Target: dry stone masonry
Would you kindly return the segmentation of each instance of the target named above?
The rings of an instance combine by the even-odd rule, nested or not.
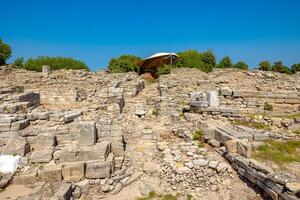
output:
[[[0,199],[13,198],[21,200],[38,199],[110,199],[126,200],[148,195],[151,191],[162,194],[173,194],[178,199],[277,199],[291,200],[300,198],[300,162],[293,162],[283,168],[276,165],[271,166],[253,158],[253,152],[261,145],[270,140],[287,141],[299,141],[300,137],[297,133],[300,127],[300,79],[299,74],[289,75],[258,71],[226,70],[215,70],[208,74],[192,69],[177,69],[168,75],[162,75],[155,81],[144,80],[135,73],[113,74],[104,71],[96,72],[88,72],[81,70],[65,70],[51,71],[51,67],[44,65],[41,73],[1,66],[0,74]],[[269,129],[257,129],[245,126],[246,123],[258,123]],[[279,117],[293,114],[294,117]],[[243,122],[237,125],[236,121]],[[7,158],[12,158],[9,163]]]

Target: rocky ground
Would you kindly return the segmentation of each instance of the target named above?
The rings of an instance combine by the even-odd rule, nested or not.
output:
[[[298,162],[293,162],[287,171],[280,168],[272,169],[252,159],[251,151],[267,140],[299,140],[299,119],[297,115],[300,110],[300,74],[286,75],[258,71],[248,72],[237,70],[217,70],[208,74],[193,69],[179,69],[154,81],[143,80],[136,73],[118,74],[110,74],[103,72],[67,71],[63,70],[41,73],[19,70],[4,66],[0,69],[0,151],[2,155],[21,156],[17,170],[12,173],[0,172],[0,199],[111,199],[130,200],[145,196],[153,191],[159,195],[172,194],[174,198],[179,199],[297,199],[300,191],[299,183]],[[231,124],[235,120],[263,124],[268,130],[255,129]],[[194,133],[204,131],[200,139],[195,139]],[[294,118],[277,117],[283,115],[295,114]],[[272,110],[266,110],[266,103],[272,105]]]

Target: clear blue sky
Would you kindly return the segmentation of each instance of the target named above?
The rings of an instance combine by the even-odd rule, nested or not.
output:
[[[42,55],[55,56],[70,56],[84,61],[94,70],[106,67],[110,58],[123,54],[135,54],[142,57],[148,56],[154,53],[163,51],[176,52],[188,49],[196,49],[202,51],[212,48],[218,59],[226,55],[231,56],[234,62],[241,60],[246,61],[251,67],[256,66],[262,60],[266,59],[271,61],[282,60],[287,66],[300,61],[300,0],[294,0],[171,0],[153,0],[149,1],[137,0],[93,0],[0,0],[1,9],[0,32],[0,38],[13,47],[13,55],[12,60],[18,57],[30,58]]]

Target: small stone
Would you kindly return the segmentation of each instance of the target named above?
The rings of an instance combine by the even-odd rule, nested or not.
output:
[[[208,167],[209,166],[211,168],[216,169],[218,165],[218,161],[209,161]]]
[[[102,192],[109,192],[110,188],[110,185],[106,184],[102,185],[101,188]]]

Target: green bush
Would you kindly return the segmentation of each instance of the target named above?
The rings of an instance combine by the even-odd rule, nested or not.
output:
[[[42,66],[45,65],[49,65],[51,68],[51,70],[68,69],[84,69],[89,70],[89,69],[84,62],[71,58],[59,57],[52,57],[40,56],[40,57],[28,59],[25,64],[24,67],[25,69],[34,71],[38,71],[38,72],[42,71]]]
[[[169,65],[164,65],[162,66],[157,68],[157,74],[160,75],[170,74],[170,73],[173,68],[174,67],[172,67]]]
[[[220,61],[218,65],[218,68],[232,68],[233,66],[231,58],[228,56],[224,56],[226,57],[223,57]]]
[[[295,73],[300,71],[300,63],[298,63],[293,65],[292,64],[291,69],[292,73]]]
[[[18,58],[14,60],[13,64],[15,67],[19,67],[20,68],[24,67],[24,58],[22,57],[18,57]]]
[[[196,68],[204,72],[211,72],[215,64],[215,59],[214,54],[210,51],[205,52],[202,54],[196,50],[187,50],[187,51],[176,53],[179,55],[179,59],[178,60],[175,64],[174,66],[180,68]]]
[[[2,41],[0,38],[0,65],[2,65],[6,64],[7,59],[9,59],[10,58],[12,53],[11,48],[11,47],[3,42]]]
[[[245,62],[241,61],[237,62],[234,66],[234,68],[236,68],[244,70],[248,70],[248,66]]]
[[[269,111],[273,111],[273,106],[270,104],[266,102],[265,102],[264,106],[264,110]]]
[[[272,67],[272,71],[277,72],[288,74],[292,74],[291,70],[287,67],[283,65],[282,61],[277,61],[276,63],[275,61]]]
[[[139,69],[138,62],[141,61],[141,58],[133,55],[123,55],[117,58],[114,58],[110,60],[109,65],[108,67],[111,72],[116,73],[123,73],[127,72],[134,71],[138,73],[139,73]]]
[[[271,65],[269,61],[263,61],[259,63],[259,70],[267,71],[271,71],[272,69]]]

